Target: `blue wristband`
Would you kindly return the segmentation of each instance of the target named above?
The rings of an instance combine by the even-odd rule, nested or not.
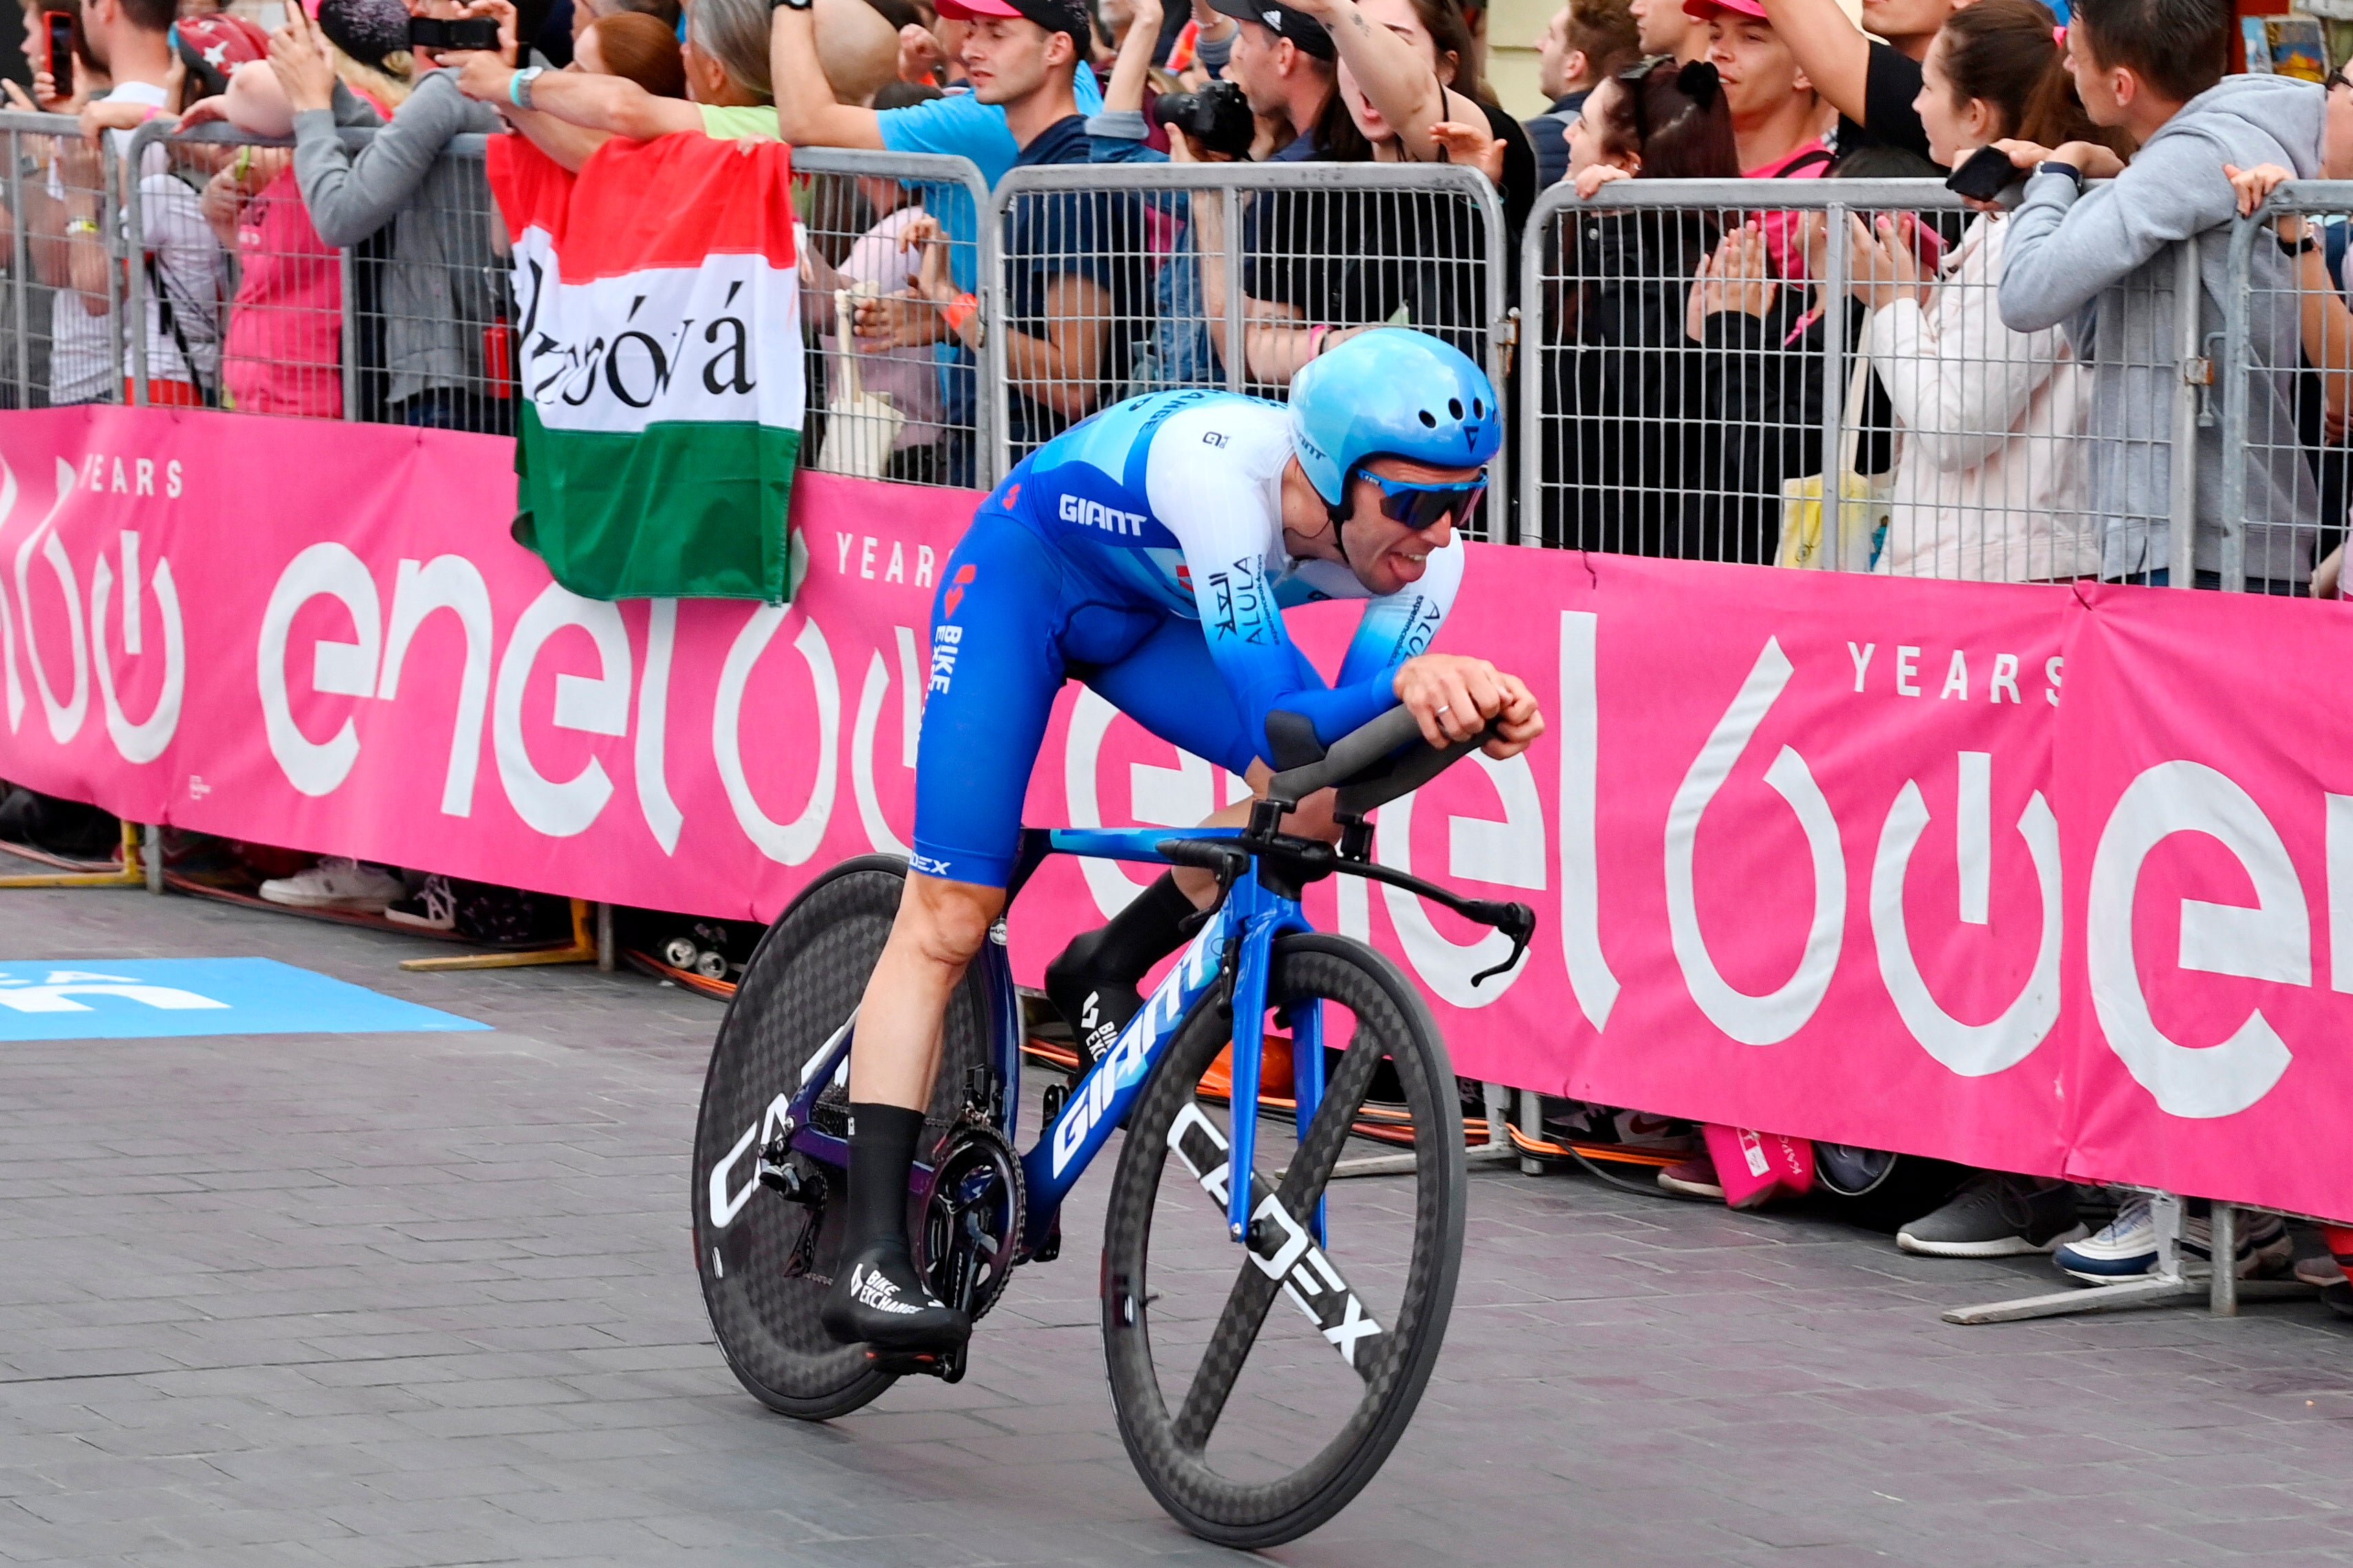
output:
[[[2046,160],[2037,163],[2034,174],[2057,174],[2069,178],[2080,195],[2084,186],[2085,179],[2083,171],[2076,165],[2054,160]]]

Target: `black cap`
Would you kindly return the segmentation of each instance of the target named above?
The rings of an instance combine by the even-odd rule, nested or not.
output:
[[[1260,23],[1281,37],[1291,39],[1303,52],[1328,61],[1336,58],[1336,47],[1323,24],[1305,13],[1270,0],[1210,0],[1211,7],[1219,13],[1241,21]]]

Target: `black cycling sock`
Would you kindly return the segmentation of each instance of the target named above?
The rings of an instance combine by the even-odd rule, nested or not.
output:
[[[860,1102],[850,1105],[849,1170],[845,1256],[853,1255],[878,1242],[895,1242],[902,1252],[907,1247],[906,1226],[910,1174],[924,1121],[922,1111],[882,1102]]]
[[[1178,888],[1172,873],[1164,873],[1102,928],[1074,939],[1057,963],[1077,965],[1092,976],[1112,978],[1132,984],[1137,984],[1155,964],[1183,944],[1182,923],[1198,912],[1190,900]]]

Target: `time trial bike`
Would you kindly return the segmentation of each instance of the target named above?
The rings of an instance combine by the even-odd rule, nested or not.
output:
[[[1515,965],[1535,926],[1527,905],[1470,900],[1372,860],[1371,810],[1419,786],[1486,738],[1434,749],[1400,708],[1276,775],[1246,829],[1027,830],[1012,891],[1052,852],[1195,867],[1215,873],[1220,896],[1140,1013],[1076,1082],[1048,1087],[1035,1145],[1017,1153],[1023,1019],[1000,922],[948,1005],[943,1056],[907,1199],[915,1256],[937,1296],[981,1319],[1000,1298],[1014,1268],[1059,1255],[1062,1201],[1090,1163],[1124,1129],[1103,1227],[1101,1324],[1117,1425],[1140,1477],[1172,1517],[1207,1540],[1258,1548],[1297,1538],[1330,1519],[1368,1482],[1400,1437],[1430,1374],[1451,1311],[1462,1245],[1466,1179],[1459,1087],[1426,1003],[1396,964],[1361,942],[1313,930],[1299,903],[1304,886],[1335,873],[1395,884],[1511,937]],[[792,901],[757,946],[718,1034],[701,1104],[693,1166],[693,1246],[715,1338],[737,1378],[769,1408],[813,1421],[854,1412],[910,1371],[960,1379],[964,1359],[897,1357],[830,1340],[818,1320],[844,1233],[848,1062],[860,1000],[902,897],[903,860],[870,855],[837,865]],[[1282,814],[1322,788],[1337,787],[1338,845],[1280,832]],[[1344,1148],[1367,1131],[1411,1152],[1342,1163]],[[1278,1294],[1298,1310],[1269,1317]]]

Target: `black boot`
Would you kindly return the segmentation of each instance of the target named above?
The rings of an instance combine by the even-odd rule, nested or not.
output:
[[[1046,994],[1071,1026],[1090,1068],[1104,1055],[1144,1005],[1138,984],[1158,960],[1176,951],[1184,942],[1183,922],[1197,912],[1189,900],[1177,889],[1172,874],[1164,874],[1103,928],[1080,934],[1045,970]]]
[[[909,1175],[923,1121],[921,1111],[881,1103],[860,1103],[850,1106],[850,1165],[848,1193],[848,1227],[841,1260],[821,1310],[821,1321],[829,1336],[844,1343],[866,1343],[885,1351],[945,1355],[959,1349],[970,1336],[970,1317],[934,1298],[913,1263],[905,1230]]]
[[[7,793],[5,802],[0,802],[0,840],[22,844],[64,858],[98,861],[109,858],[121,843],[121,825],[115,816],[97,807],[58,797],[47,796],[20,786]]]

